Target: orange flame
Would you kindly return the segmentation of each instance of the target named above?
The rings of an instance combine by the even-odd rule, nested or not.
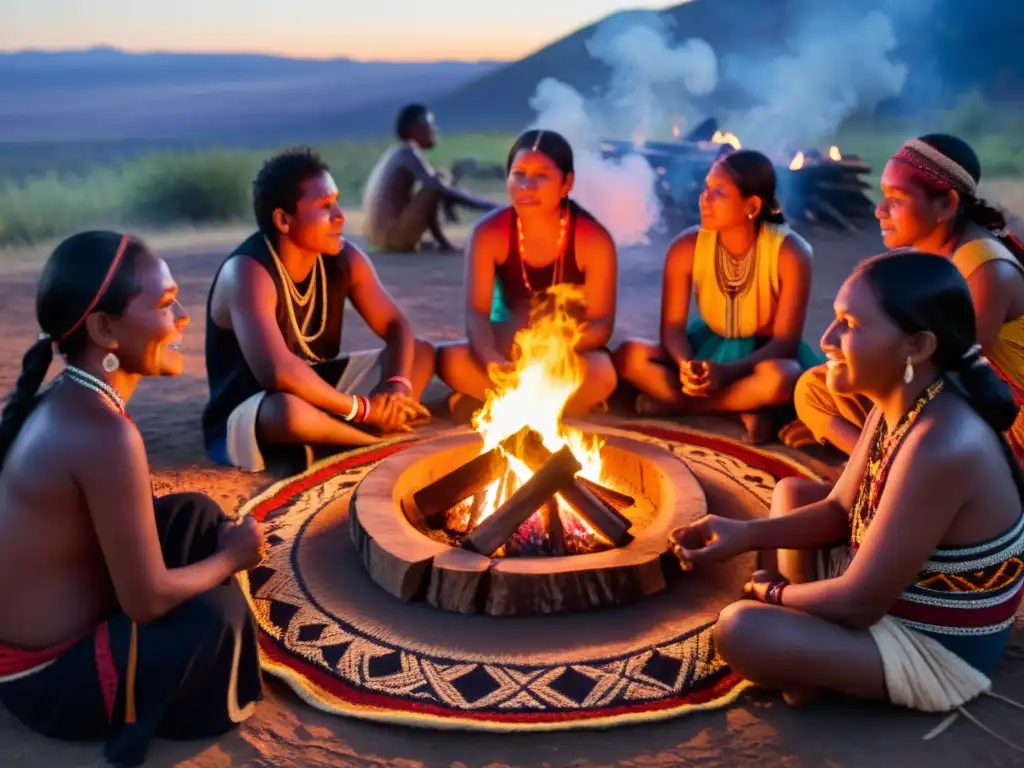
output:
[[[555,453],[567,444],[582,466],[579,476],[598,482],[602,481],[601,440],[585,436],[582,431],[564,425],[562,416],[567,403],[583,382],[584,364],[576,348],[584,330],[582,290],[572,285],[558,285],[551,288],[531,313],[530,324],[515,335],[516,352],[512,370],[493,374],[494,388],[487,391],[485,403],[473,416],[473,428],[484,437],[483,451],[490,450],[525,427],[530,427],[540,435],[546,448]],[[513,456],[508,456],[512,477],[499,479],[488,488],[481,520],[490,515],[533,474],[525,465]],[[592,534],[584,520],[578,520]]]
[[[673,123],[672,130],[672,134],[674,138],[679,138],[681,134],[681,130],[678,123]]]
[[[717,130],[714,134],[711,140],[713,143],[720,144],[726,144],[730,145],[736,149],[742,149],[742,144],[735,134],[727,131],[725,132]]]
[[[789,169],[792,171],[796,171],[801,169],[804,165],[805,161],[805,156],[803,151],[799,151],[794,157],[789,165]]]
[[[838,146],[834,145],[830,147],[829,154],[830,159],[837,162],[841,161],[843,158]]]

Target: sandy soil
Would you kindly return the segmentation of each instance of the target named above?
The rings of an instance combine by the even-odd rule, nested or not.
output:
[[[963,720],[936,741],[924,742],[920,738],[938,722],[936,718],[834,700],[794,712],[772,694],[751,695],[730,709],[654,725],[609,731],[511,736],[400,729],[324,715],[303,704],[282,685],[271,680],[266,701],[240,731],[213,742],[154,744],[148,765],[161,766],[335,766],[409,768],[536,766],[616,766],[627,768],[682,766],[839,766],[1008,765],[1022,757]],[[239,232],[221,232],[188,244],[155,237],[155,244],[169,260],[192,318],[184,376],[174,380],[144,382],[129,407],[146,439],[158,494],[179,490],[204,490],[231,510],[277,478],[215,468],[204,456],[198,422],[207,393],[202,352],[205,296],[213,272]],[[461,335],[461,257],[376,255],[374,260],[382,278],[421,334],[436,341]],[[850,235],[812,230],[806,233],[815,247],[815,279],[806,338],[817,340],[830,318],[832,297],[856,260],[882,249],[876,234]],[[20,357],[37,333],[34,312],[36,270],[20,259],[0,277],[0,317],[5,331],[0,342],[0,389],[9,390],[20,368]],[[625,250],[621,255],[620,312],[615,337],[655,334],[663,245]],[[103,766],[98,745],[65,745],[35,736],[0,709],[0,764],[16,766]],[[1019,620],[1008,657],[996,679],[997,689],[1011,696],[1024,685],[1024,627]],[[1012,736],[1020,713],[988,699],[970,709],[998,732]],[[348,350],[376,345],[376,340],[356,316],[348,316],[344,344]]]

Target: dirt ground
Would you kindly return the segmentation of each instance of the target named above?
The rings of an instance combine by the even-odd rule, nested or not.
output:
[[[912,766],[1011,765],[1024,758],[963,719],[935,741],[920,740],[940,719],[886,708],[832,700],[802,711],[791,710],[776,696],[763,693],[748,696],[729,709],[656,724],[608,731],[526,735],[498,735],[404,729],[325,715],[308,707],[281,684],[271,680],[266,701],[239,731],[213,742],[155,743],[147,764],[157,766],[351,766],[355,768],[428,768],[486,766],[665,768],[672,766]],[[197,246],[172,243],[161,253],[168,258],[191,317],[184,375],[173,380],[143,382],[129,408],[146,439],[157,491],[203,490],[232,510],[277,478],[216,468],[204,457],[198,420],[207,394],[203,356],[204,299],[215,269],[238,232],[220,238],[204,236]],[[424,337],[439,341],[461,335],[461,258],[456,255],[373,256],[381,278]],[[877,235],[807,230],[815,251],[814,289],[806,335],[816,341],[831,318],[831,300],[855,261],[882,249]],[[626,249],[620,254],[620,295],[616,339],[656,333],[663,244]],[[19,372],[21,355],[38,333],[34,313],[36,270],[21,263],[0,277],[0,388],[7,392]],[[99,744],[65,745],[35,736],[0,709],[0,765],[33,767],[104,765]],[[995,679],[996,689],[1012,698],[1024,685],[1024,626],[1019,618],[1008,656]],[[990,699],[973,704],[970,711],[1001,734],[1013,737],[1022,713]],[[345,349],[375,346],[377,341],[357,317],[346,317]]]

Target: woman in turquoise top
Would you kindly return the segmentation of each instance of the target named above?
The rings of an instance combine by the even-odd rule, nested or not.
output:
[[[466,317],[467,339],[438,348],[437,373],[455,392],[451,405],[457,413],[480,405],[493,385],[490,370],[509,368],[515,334],[529,325],[531,308],[551,287],[562,285],[576,286],[581,294],[582,335],[576,346],[584,369],[583,381],[566,407],[566,415],[582,415],[609,398],[618,381],[607,345],[613,332],[616,303],[617,257],[615,245],[607,230],[568,196],[574,181],[573,151],[563,136],[548,130],[529,130],[517,139],[508,156],[508,188],[513,205],[493,211],[477,223],[468,243],[466,257]]]

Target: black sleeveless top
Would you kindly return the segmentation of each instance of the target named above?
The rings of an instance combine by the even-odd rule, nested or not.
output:
[[[258,232],[248,238],[231,253],[219,267],[209,290],[206,311],[205,355],[210,398],[201,418],[207,450],[218,440],[225,438],[228,417],[235,408],[248,398],[264,390],[257,380],[243,355],[233,330],[226,330],[216,326],[211,313],[212,299],[217,280],[225,265],[234,258],[251,258],[263,267],[274,282],[277,292],[276,322],[290,351],[305,360],[305,354],[298,343],[287,311],[284,287],[262,233]],[[298,323],[301,328],[308,312],[313,312],[306,330],[314,331],[320,328],[323,312],[327,313],[326,326],[323,334],[307,346],[321,361],[336,358],[340,351],[345,302],[349,293],[351,283],[348,251],[350,247],[347,243],[338,256],[323,256],[327,287],[327,301],[324,307],[320,286],[316,286],[315,297],[304,307],[293,304]],[[307,278],[296,286],[303,293],[319,268],[314,267]]]
[[[524,266],[534,293],[541,293],[554,285],[556,262],[541,268],[534,268],[522,262],[518,240],[517,217],[515,209],[511,207],[509,231],[509,253],[504,262],[496,266],[494,293],[491,316],[492,323],[507,320],[514,308],[528,306],[533,296],[527,288],[522,275]],[[575,247],[576,224],[580,214],[577,210],[570,208],[567,230],[567,240],[563,263],[562,284],[584,285],[585,278],[577,263]]]

